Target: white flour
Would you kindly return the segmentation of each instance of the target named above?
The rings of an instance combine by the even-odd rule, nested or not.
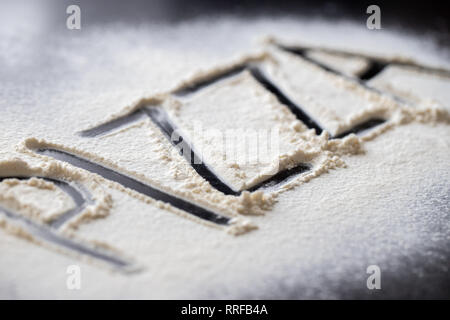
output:
[[[0,297],[23,298],[43,297],[42,287],[46,298],[208,298],[339,297],[365,291],[366,267],[371,264],[379,264],[389,278],[402,282],[402,276],[423,274],[428,267],[439,270],[448,266],[449,198],[450,130],[446,96],[438,96],[439,102],[413,108],[397,105],[389,97],[375,98],[374,109],[360,113],[356,105],[346,104],[335,114],[346,118],[324,123],[334,133],[342,132],[370,113],[389,117],[390,121],[362,138],[351,136],[342,140],[330,140],[328,135],[315,136],[289,114],[284,115],[275,99],[260,97],[255,86],[244,74],[242,80],[258,99],[247,103],[245,95],[230,106],[237,118],[229,119],[218,113],[225,107],[218,103],[210,118],[201,111],[213,101],[225,101],[227,91],[205,100],[196,97],[171,113],[187,133],[190,120],[200,119],[215,127],[234,123],[239,127],[254,116],[256,126],[278,124],[294,139],[282,146],[281,151],[289,154],[281,167],[310,160],[314,168],[272,194],[243,192],[239,197],[223,195],[198,176],[148,119],[100,138],[83,138],[75,133],[132,110],[143,99],[157,99],[189,80],[232,64],[251,54],[261,61],[261,44],[255,40],[269,34],[286,41],[375,54],[409,57],[426,64],[448,67],[446,60],[435,53],[431,44],[387,31],[372,33],[362,25],[331,25],[315,22],[303,23],[290,20],[245,22],[224,19],[213,24],[199,21],[171,28],[114,26],[107,29],[93,27],[72,38],[56,34],[49,40],[50,46],[32,42],[31,34],[2,35],[2,42],[18,37],[2,54],[0,77],[5,80],[0,96],[1,111],[0,174],[10,175],[22,172],[61,176],[82,182],[96,198],[96,206],[88,209],[61,232],[116,250],[134,258],[145,268],[142,272],[130,275],[115,273],[86,259],[77,258],[21,239],[0,228]],[[99,162],[177,195],[223,212],[236,220],[237,233],[252,231],[236,237],[220,231],[175,209],[83,171],[34,154],[29,148],[56,146]],[[215,171],[238,190],[256,184],[261,172],[254,166],[242,168],[243,175],[235,175],[235,167],[221,167],[217,157]],[[83,291],[70,291],[65,288],[66,266],[79,264],[83,271]],[[388,281],[385,295],[405,294],[398,287],[390,289]],[[252,110],[260,104],[259,99],[264,102],[261,113],[254,115]],[[342,99],[354,89],[343,84]],[[14,191],[2,182],[2,196]],[[215,88],[210,87],[194,95],[202,96]],[[279,119],[268,118],[269,111],[279,114]],[[6,231],[9,222],[2,218],[0,224]],[[296,100],[300,88],[289,91]],[[332,114],[324,108],[318,118]],[[231,86],[229,96],[240,93]],[[326,97],[328,104],[339,99]],[[294,77],[291,82],[308,80]],[[433,91],[423,90],[424,97]],[[255,214],[244,218],[241,214]],[[48,68],[42,73],[42,64]]]
[[[33,178],[29,180],[23,181],[15,179],[8,179],[0,183],[0,199],[1,203],[10,209],[19,211],[24,209],[24,214],[28,215],[33,218],[46,222],[50,222],[65,212],[74,208],[75,204],[71,198],[61,190],[57,188],[54,184],[41,179]]]

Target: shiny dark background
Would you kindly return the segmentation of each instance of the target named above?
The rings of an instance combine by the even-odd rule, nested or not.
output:
[[[422,0],[418,1],[395,0],[369,1],[364,0],[358,1],[343,0],[339,1],[297,0],[278,1],[260,0],[192,0],[187,1],[173,0],[132,0],[128,1],[94,0],[65,0],[54,2],[53,10],[64,11],[69,4],[79,4],[83,13],[83,26],[115,22],[130,23],[136,24],[149,22],[156,23],[168,23],[175,24],[183,21],[201,17],[213,18],[220,15],[237,16],[245,18],[265,17],[274,18],[287,16],[329,19],[330,21],[349,20],[363,23],[367,20],[366,8],[373,3],[381,7],[381,20],[383,29],[395,29],[433,38],[439,46],[450,47],[450,1],[426,1]],[[59,15],[55,15],[62,19],[66,17]]]

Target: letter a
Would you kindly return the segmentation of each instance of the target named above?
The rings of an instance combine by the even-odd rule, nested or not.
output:
[[[69,276],[67,278],[66,284],[68,289],[71,290],[80,290],[81,288],[81,268],[77,265],[70,265],[69,267],[68,265],[66,272]]]
[[[379,267],[375,265],[372,265],[367,267],[367,271],[366,269],[367,274],[371,274],[367,279],[366,285],[369,290],[377,289],[381,289],[381,272]]]
[[[367,9],[366,13],[371,14],[367,19],[366,26],[367,24],[367,28],[371,30],[376,29],[381,29],[381,11],[379,6],[377,5],[370,5]]]
[[[77,30],[81,29],[81,11],[79,6],[77,5],[71,5],[67,7],[66,12],[66,13],[71,15],[66,19],[66,25],[69,30],[72,30],[77,29]]]

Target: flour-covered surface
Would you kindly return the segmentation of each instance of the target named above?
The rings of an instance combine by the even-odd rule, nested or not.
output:
[[[266,73],[290,98],[324,128],[333,135],[342,133],[358,123],[366,121],[370,117],[380,117],[389,109],[395,108],[394,102],[362,87],[353,82],[342,77],[325,71],[317,65],[295,56],[294,54],[279,51],[274,53],[274,59],[263,66]]]
[[[371,86],[398,96],[413,105],[434,104],[441,105],[449,109],[450,101],[450,74],[435,74],[417,68],[400,66],[389,66],[380,74],[369,82]]]
[[[224,180],[235,190],[242,190],[253,186],[265,178],[278,173],[281,158],[291,158],[294,164],[311,157],[310,142],[298,133],[307,129],[287,108],[279,103],[276,98],[254,79],[247,70],[238,75],[211,86],[193,97],[183,99],[184,103],[179,101],[174,102],[168,106],[173,119],[186,134],[181,134],[198,148],[203,156],[203,160],[215,170],[218,176]],[[267,147],[259,149],[262,145]]]
[[[0,183],[1,203],[14,210],[23,211],[23,214],[27,214],[32,218],[45,221],[51,221],[57,218],[65,212],[74,208],[75,204],[69,196],[57,188],[54,184],[41,179],[34,178],[24,181],[13,179],[7,179]]]
[[[108,199],[108,215],[77,224],[71,232],[84,241],[102,244],[138,261],[142,269],[134,273],[113,272],[89,258],[77,256],[36,243],[11,231],[9,220],[0,215],[0,298],[347,298],[448,297],[450,250],[450,127],[447,121],[404,121],[363,141],[351,137],[345,141],[324,143],[325,136],[321,136],[324,158],[335,166],[323,166],[322,172],[277,194],[276,200],[260,194],[243,194],[239,200],[215,191],[175,154],[170,154],[170,145],[147,119],[108,137],[87,139],[76,134],[131,109],[142,99],[169,91],[198,74],[236,61],[244,54],[261,52],[262,38],[268,35],[307,45],[414,58],[417,62],[449,68],[448,60],[425,39],[413,38],[387,30],[372,32],[362,25],[345,24],[331,25],[320,21],[268,20],[264,19],[243,21],[230,18],[182,23],[172,27],[161,25],[86,25],[79,31],[51,28],[38,13],[33,26],[27,19],[6,20],[9,26],[0,28],[0,128],[0,159],[8,163],[22,161],[33,167],[55,166],[56,161],[33,155],[28,146],[47,142],[89,154],[106,163],[114,162],[143,181],[171,188],[187,198],[209,202],[217,208],[232,208],[230,216],[249,212],[259,205],[261,215],[250,217],[258,229],[239,236],[235,236],[181,215],[162,204],[148,201],[86,172],[81,175],[86,182],[90,176]],[[369,291],[366,286],[368,265],[378,265],[382,273],[382,291]],[[77,264],[82,269],[82,290],[67,290],[67,266]],[[75,177],[78,171],[69,166],[63,169]],[[187,182],[192,177],[191,196]],[[147,145],[139,146],[148,136]]]
[[[353,57],[342,55],[334,54],[327,52],[316,50],[310,50],[306,52],[306,56],[314,61],[318,62],[330,68],[338,71],[348,76],[358,76],[368,69],[370,64],[366,58],[353,56]]]

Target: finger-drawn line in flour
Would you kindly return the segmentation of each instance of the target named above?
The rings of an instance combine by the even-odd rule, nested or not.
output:
[[[175,147],[179,148],[180,154],[183,155],[196,172],[213,186],[217,190],[227,195],[239,196],[242,191],[235,191],[218,177],[198,155],[193,145],[182,136],[177,133],[178,141],[172,139],[174,133],[177,129],[176,125],[172,122],[168,114],[162,107],[154,106],[144,106],[127,116],[122,117],[103,124],[97,127],[81,132],[81,136],[90,137],[100,136],[118,128],[140,119],[146,115],[155,123],[164,135]],[[288,178],[310,170],[309,166],[305,164],[299,164],[297,170],[284,170],[280,172],[275,176],[269,177],[261,183],[247,190],[250,191],[255,191],[261,188],[270,190],[262,186],[269,185],[275,186],[283,184],[279,177],[285,177],[286,183],[289,179]]]
[[[178,140],[174,141],[172,137],[177,128],[171,120],[169,116],[161,106],[155,105],[141,107],[129,114],[105,123],[93,128],[79,132],[81,136],[91,138],[101,136],[142,119],[147,115],[152,121],[161,130],[164,135],[180,152],[198,174],[206,180],[217,190],[227,195],[239,196],[242,191],[235,191],[215,174],[211,168],[201,158],[195,150],[194,146],[181,135],[177,134]],[[256,63],[247,63],[236,67],[186,86],[174,92],[174,96],[185,96],[193,93],[217,82],[236,75],[246,70],[267,90],[276,96],[280,103],[290,109],[291,112],[310,129],[315,129],[316,134],[322,134],[323,128],[298,105],[292,101],[271,81],[263,73],[258,67]],[[246,191],[254,191],[260,188],[268,190],[272,190],[276,187],[266,188],[262,186],[279,186],[283,184],[279,177],[285,177],[286,181],[297,175],[311,169],[307,164],[301,163],[296,170],[284,170],[275,176],[268,176],[266,180],[256,186],[249,189]],[[351,133],[358,134],[380,124],[384,123],[385,119],[370,119],[365,122],[359,124],[351,129],[332,138],[341,138]],[[326,66],[320,65],[325,69],[331,72],[335,72]],[[295,49],[282,48],[285,50],[293,50]],[[303,55],[303,51],[299,51],[299,54]]]
[[[124,271],[132,271],[133,267],[131,262],[117,256],[117,254],[104,248],[98,248],[82,242],[68,238],[57,232],[58,228],[71,218],[80,213],[91,200],[90,198],[84,198],[87,193],[76,188],[65,181],[52,178],[42,177],[35,177],[54,183],[71,197],[72,197],[77,207],[68,211],[59,218],[48,225],[35,222],[28,218],[4,207],[0,206],[0,213],[4,215],[9,221],[19,224],[33,236],[40,240],[59,246],[79,254],[88,256],[106,263],[117,269]],[[0,182],[6,179],[28,179],[31,177],[0,177]]]
[[[309,50],[305,48],[291,47],[281,45],[277,46],[282,50],[296,55],[299,56],[305,60],[310,62],[318,66],[328,72],[334,73],[334,74],[345,77],[346,78],[350,78],[349,76],[345,75],[338,71],[328,66],[317,60],[310,57],[305,53]]]
[[[101,136],[114,130],[128,125],[133,122],[137,121],[141,119],[145,116],[141,109],[137,109],[137,110],[123,117],[118,118],[100,125],[91,129],[86,130],[79,132],[80,136],[85,137],[96,137]]]
[[[172,141],[173,133],[177,131],[177,128],[171,120],[166,112],[160,107],[144,107],[143,110],[160,129],[168,140],[181,151],[180,152],[190,164],[196,172],[211,184],[216,189],[228,195],[232,195],[236,196],[240,194],[240,191],[235,191],[218,177],[209,167],[197,154],[192,144],[180,135],[178,133],[179,141]]]
[[[301,163],[295,167],[290,169],[286,169],[277,173],[269,179],[264,181],[261,183],[249,189],[248,191],[252,191],[261,190],[270,191],[275,189],[293,180],[302,174],[312,169],[309,165]]]
[[[368,60],[369,64],[368,68],[357,77],[352,77],[332,68],[313,58],[308,56],[306,53],[310,50],[309,48],[291,47],[280,45],[277,47],[285,51],[299,56],[305,60],[316,65],[326,71],[351,81],[355,82],[366,89],[381,95],[388,96],[398,102],[406,105],[410,103],[401,97],[392,94],[388,92],[382,91],[369,85],[368,81],[372,79],[382,72],[387,66],[393,64],[413,66],[419,68],[418,66],[412,64],[396,62],[395,63],[379,60],[363,55],[332,50],[322,50],[325,52],[344,55],[344,56],[364,58]],[[371,121],[374,120],[380,120],[378,119],[369,119],[366,123],[362,123],[344,133],[359,133],[354,129],[358,127],[366,128],[364,131],[368,129],[370,124],[376,126],[385,122]],[[341,138],[346,135],[340,134],[333,138]],[[428,69],[427,67],[422,69]]]
[[[371,60],[368,69],[358,76],[360,80],[367,81],[375,77],[383,71],[388,65],[388,64],[373,60]]]
[[[177,133],[177,141],[173,141],[173,133],[178,130],[163,108],[158,105],[148,105],[141,107],[129,114],[84,131],[79,134],[84,137],[98,137],[131,123],[142,119],[147,115],[162,132],[167,139],[177,148],[197,173],[210,183],[215,189],[227,195],[239,196],[242,191],[235,191],[215,174],[210,166],[204,163],[195,150],[195,146]],[[246,70],[267,90],[276,96],[280,103],[285,106],[303,123],[309,128],[314,130],[319,136],[324,130],[317,121],[307,114],[302,107],[293,102],[286,94],[262,72],[257,63],[251,63],[247,62],[206,78],[185,86],[172,93],[175,96],[186,96],[224,79],[234,76]],[[383,94],[379,90],[368,87],[363,79],[369,79],[381,72],[387,64],[372,59],[369,68],[361,75],[361,79],[356,79],[343,74],[309,57],[305,53],[307,49],[279,46],[280,49],[293,53],[317,65],[326,71],[356,82],[368,89]],[[284,177],[286,181],[311,168],[306,164],[300,163],[296,170],[285,170],[273,176],[268,176],[266,180],[254,187],[248,189],[247,191],[254,191],[258,189],[272,190],[276,187],[283,184],[279,177]],[[352,128],[331,138],[340,139],[351,133],[359,134],[387,122],[383,118],[372,118],[358,124]]]
[[[331,67],[312,57],[307,54],[311,49],[306,48],[302,48],[283,46],[277,46],[282,50],[296,55],[307,61],[316,65],[322,69],[326,71],[347,79],[349,80],[358,82],[361,85],[365,86],[365,81],[370,79],[374,77],[384,69],[388,64],[383,62],[372,59],[366,58],[369,62],[369,66],[356,78],[343,73],[342,72]],[[349,56],[362,57],[358,55],[347,54],[342,55]],[[365,80],[363,81],[357,81],[360,80]]]
[[[235,67],[216,75],[212,77],[209,77],[200,81],[198,81],[192,84],[187,85],[173,93],[176,96],[184,96],[193,93],[214,83],[220,81],[238,74],[247,69],[247,65],[243,64]]]
[[[273,83],[257,68],[253,67],[250,68],[250,72],[255,79],[267,90],[276,96],[280,103],[288,107],[294,115],[308,127],[308,128],[316,130],[316,134],[320,135],[323,130],[302,108],[293,102]]]
[[[382,72],[387,66],[402,66],[414,68],[420,71],[427,72],[446,77],[450,77],[450,70],[437,67],[427,66],[422,65],[410,60],[401,60],[394,58],[387,58],[372,56],[361,53],[349,52],[341,50],[325,48],[313,48],[300,46],[284,45],[278,44],[277,47],[282,50],[295,54],[315,64],[325,70],[336,74],[342,77],[356,81],[367,88],[376,91],[373,87],[367,86],[366,81],[373,78]],[[366,59],[369,63],[369,67],[356,78],[348,76],[337,70],[325,65],[319,61],[305,54],[310,50],[314,50],[331,54],[350,57]]]
[[[116,182],[127,188],[131,189],[137,192],[163,202],[168,203],[176,208],[188,213],[201,219],[220,225],[226,226],[231,224],[231,218],[211,211],[207,209],[172,195],[127,176],[118,172],[65,151],[49,148],[41,148],[34,151],[40,154],[51,157],[55,159],[69,163],[72,165],[97,174],[108,180]]]
[[[282,46],[277,46],[281,49],[285,51],[299,56],[305,60],[314,64],[326,71],[334,74],[338,76],[357,83],[358,84],[371,91],[382,94],[380,91],[367,85],[366,81],[374,77],[384,69],[389,64],[371,59],[369,67],[360,77],[359,79],[346,75],[341,72],[329,67],[318,61],[306,55],[307,49]],[[331,138],[336,139],[340,139],[351,133],[359,134],[381,124],[385,123],[386,119],[373,118],[356,125],[352,128]],[[396,100],[403,103],[402,99],[395,97]],[[299,109],[301,107],[294,105]],[[309,128],[315,128],[313,126]],[[308,115],[303,112],[306,116]],[[309,124],[305,122],[305,124]]]
[[[194,92],[223,79],[236,75],[247,69],[255,79],[267,90],[276,96],[280,103],[285,106],[302,122],[310,129],[315,129],[316,134],[320,135],[324,129],[299,105],[295,103],[284,94],[281,89],[266,76],[258,67],[257,63],[251,63],[233,68],[223,73],[185,87],[174,93],[177,95],[185,95],[194,93]],[[385,119],[370,119],[355,126],[349,130],[332,138],[334,139],[341,138],[351,133],[359,134],[385,122]],[[303,58],[319,66],[327,71],[350,80],[354,81],[356,80],[316,61],[304,55],[306,50],[286,47],[279,47],[284,50],[299,55]],[[356,81],[361,85],[370,90],[380,93],[378,90],[368,87],[363,81]],[[373,70],[366,70],[373,73],[380,68],[381,62],[374,62],[372,63],[377,65]],[[369,77],[369,73],[365,76]]]
[[[187,142],[181,135],[179,141],[173,141],[171,138],[173,133],[176,129],[176,127],[171,121],[167,113],[161,107],[144,107],[143,109],[169,140],[182,151],[188,151],[186,158],[197,173],[210,183],[213,187],[227,195],[240,195],[242,191],[234,191],[222,181],[208,167],[197,155],[191,143]],[[255,191],[260,189],[271,190],[276,186],[280,186],[299,175],[311,169],[307,164],[301,163],[294,168],[284,170],[256,185],[246,191]]]
[[[264,87],[275,95],[281,103],[289,107],[289,108],[296,116],[296,117],[311,129],[315,129],[317,134],[321,134],[323,128],[315,121],[299,106],[293,102],[273,83],[259,70],[255,68],[251,69],[252,74]],[[370,129],[385,122],[385,119],[370,119],[366,121],[355,126],[349,130],[345,132],[338,135],[332,137],[332,139],[338,139],[342,138],[351,133],[358,134]]]
[[[47,180],[51,181],[58,187],[68,194],[72,198],[76,205],[76,207],[66,212],[59,217],[55,220],[51,222],[51,227],[58,229],[68,221],[79,214],[85,209],[87,205],[93,204],[94,202],[89,192],[88,192],[81,186],[73,186],[66,182],[53,179],[45,178]]]
[[[318,66],[326,71],[351,80],[355,81],[355,78],[347,75],[333,68],[328,66],[321,62],[307,55],[307,52],[311,49],[293,47],[279,46],[279,48],[287,52],[292,53],[299,56],[304,59]],[[364,82],[371,79],[384,70],[384,69],[389,63],[376,60],[365,57],[369,62],[368,68],[361,73],[358,77],[362,81],[358,81],[361,85],[365,85]],[[345,54],[346,56],[350,56],[361,57],[360,55]]]
[[[317,134],[321,134],[323,130],[302,108],[294,103],[283,94],[279,88],[266,78],[258,68],[256,62],[251,64],[246,64],[238,66],[218,75],[203,80],[182,88],[175,92],[174,94],[178,96],[184,96],[195,92],[205,87],[213,84],[226,78],[228,78],[238,74],[247,69],[251,74],[265,89],[269,91],[277,97],[280,103],[288,107],[293,114],[309,128],[315,129]]]
[[[87,205],[94,203],[94,202],[89,192],[82,187],[76,184],[72,184],[65,181],[52,178],[44,177],[36,177],[52,183],[59,188],[64,192],[71,197],[75,204],[75,207],[63,213],[58,217],[50,222],[50,226],[55,229],[58,229],[68,221],[80,213],[85,209]],[[0,177],[0,182],[6,179],[11,179],[26,180],[30,179],[30,177]]]
[[[360,124],[342,133],[335,136],[334,138],[336,139],[340,139],[352,133],[356,134],[358,133],[362,133],[382,124],[386,122],[386,120],[379,118],[372,118],[367,121]]]
[[[165,111],[161,107],[155,106],[145,106],[128,115],[111,121],[94,128],[81,132],[80,134],[85,137],[96,137],[117,129],[132,122],[137,121],[143,117],[148,116],[170,142],[179,149],[180,154],[188,161],[195,171],[212,185],[216,189],[227,195],[239,195],[240,192],[235,191],[224,182],[217,177],[197,154],[190,143],[180,135],[176,136],[180,138],[176,142],[172,138],[174,133],[177,129]]]

